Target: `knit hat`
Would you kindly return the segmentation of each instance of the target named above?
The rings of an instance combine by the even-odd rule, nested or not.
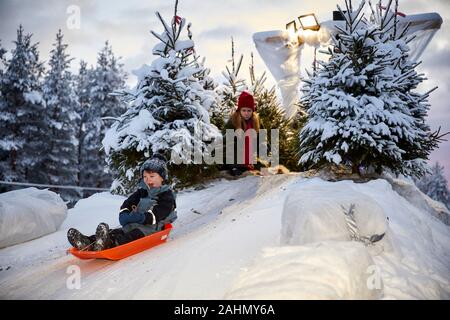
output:
[[[167,180],[168,178],[167,159],[161,154],[158,153],[153,155],[150,159],[146,160],[141,167],[140,172],[141,176],[141,178],[145,170],[158,173],[163,179],[163,180]]]
[[[255,111],[255,104],[253,96],[248,92],[247,91],[243,91],[240,95],[238,101],[238,106],[237,110],[239,110],[244,107],[252,109],[252,111]]]

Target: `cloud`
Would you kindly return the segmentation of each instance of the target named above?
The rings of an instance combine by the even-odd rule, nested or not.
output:
[[[206,30],[201,32],[198,37],[198,39],[204,39],[222,41],[226,41],[231,39],[231,37],[238,37],[243,33],[250,33],[251,31],[245,27],[241,27],[229,25],[230,26],[222,26],[211,29]]]

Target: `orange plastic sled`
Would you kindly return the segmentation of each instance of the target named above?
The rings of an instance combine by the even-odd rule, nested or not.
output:
[[[99,251],[81,251],[73,247],[67,251],[77,257],[81,259],[97,259],[120,260],[153,247],[166,242],[168,236],[173,226],[170,223],[165,225],[163,230],[125,244],[105,250]]]

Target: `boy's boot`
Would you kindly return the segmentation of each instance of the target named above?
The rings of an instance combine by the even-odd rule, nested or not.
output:
[[[97,228],[96,231],[96,240],[93,246],[93,250],[95,251],[99,251],[107,249],[112,247],[113,243],[110,237],[109,232],[109,228],[108,224],[104,223],[100,223]]]
[[[92,242],[89,237],[88,237],[84,235],[76,229],[72,228],[70,228],[67,233],[67,237],[70,244],[74,247],[79,250],[84,250],[88,248],[91,244]]]

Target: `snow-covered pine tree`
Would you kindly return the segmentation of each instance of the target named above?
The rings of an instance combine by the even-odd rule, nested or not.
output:
[[[307,168],[320,168],[327,164],[343,164],[352,168],[353,173],[360,173],[360,167],[378,172],[388,169],[397,174],[420,176],[426,172],[426,160],[431,151],[436,147],[439,137],[431,133],[425,119],[429,105],[427,99],[429,93],[419,94],[415,90],[425,79],[423,74],[418,74],[415,69],[418,64],[409,60],[409,38],[405,36],[405,30],[398,30],[397,15],[391,10],[392,0],[388,5],[386,11],[381,11],[380,5],[375,9],[370,5],[372,12],[370,21],[364,18],[363,9],[366,1],[361,1],[360,6],[354,11],[350,0],[346,0],[346,13],[338,7],[345,20],[345,28],[339,30],[337,36],[333,37],[333,44],[326,53],[330,56],[329,62],[319,62],[319,69],[304,84],[302,88],[304,95],[301,101],[305,106],[309,119],[300,134],[301,150],[300,163]]]
[[[239,72],[242,64],[243,54],[241,54],[238,61],[235,60],[235,50],[233,37],[231,40],[231,59],[228,61],[231,62],[231,66],[226,66],[226,71],[221,72],[225,79],[224,83],[217,87],[216,91],[219,95],[220,103],[215,106],[215,108],[211,109],[211,122],[218,127],[221,131],[225,130],[225,125],[232,113],[236,110],[238,98],[241,92],[247,89],[247,85],[244,79],[239,77]]]
[[[93,86],[91,90],[91,100],[92,106],[101,117],[106,117],[102,123],[102,134],[114,121],[107,117],[117,118],[125,112],[125,105],[118,95],[114,94],[116,92],[124,89],[127,76],[123,69],[123,65],[120,61],[120,58],[116,58],[114,54],[111,46],[107,40],[104,47],[99,52],[96,66],[93,73]]]
[[[62,185],[77,185],[77,152],[76,125],[78,121],[78,115],[76,112],[79,108],[77,99],[74,88],[74,78],[69,69],[72,60],[66,52],[68,45],[63,43],[63,35],[60,29],[56,36],[56,40],[50,53],[49,69],[45,78],[43,88],[43,96],[46,103],[46,111],[45,115],[48,122],[48,126],[45,132],[47,136],[45,140],[47,145],[44,163],[44,170],[48,178],[49,184]],[[65,200],[77,200],[80,195],[78,191],[67,189],[61,189],[59,192]]]
[[[0,123],[3,123],[1,112],[5,107],[5,103],[4,99],[2,95],[1,85],[3,77],[4,71],[5,65],[6,67],[6,62],[4,56],[6,54],[7,50],[2,47],[1,43],[1,39],[0,41]],[[0,166],[3,170],[2,164],[7,161],[8,153],[0,147]],[[0,185],[0,193],[5,192],[9,190],[8,187],[4,185]],[[0,174],[0,179],[4,178],[2,174]],[[0,141],[1,145],[2,141]]]
[[[46,143],[41,134],[46,130],[42,116],[45,109],[41,91],[41,80],[44,70],[43,63],[39,61],[38,43],[31,44],[31,34],[25,34],[21,24],[17,32],[17,38],[14,42],[15,46],[9,59],[3,59],[4,67],[0,83],[0,119],[1,123],[0,138],[0,179],[9,181],[30,182],[43,182],[41,163],[44,153],[43,148]]]
[[[4,75],[3,74],[5,65],[6,65],[4,56],[7,52],[8,51],[4,48],[3,47],[1,43],[1,38],[0,41],[0,76]]]
[[[219,100],[214,90],[214,82],[204,64],[195,53],[190,24],[187,25],[188,37],[182,38],[182,32],[186,30],[186,20],[177,15],[177,1],[175,5],[175,14],[170,24],[165,21],[157,11],[156,15],[164,27],[162,33],[151,32],[160,42],[153,47],[153,54],[157,56],[150,66],[144,66],[138,73],[138,84],[133,91],[123,91],[123,97],[128,103],[128,110],[111,127],[107,132],[103,143],[110,168],[118,170],[118,175],[112,185],[112,190],[119,193],[128,193],[135,187],[139,177],[139,169],[142,163],[154,153],[163,153],[169,161],[170,176],[179,180],[179,185],[199,176],[205,166],[194,164],[193,151],[202,154],[211,139],[221,137],[217,127],[211,124],[208,111]]]
[[[105,160],[106,156],[102,147],[102,140],[108,127],[112,124],[113,119],[118,118],[125,110],[125,105],[118,95],[113,94],[117,91],[124,90],[126,77],[120,58],[116,58],[113,52],[111,45],[106,41],[104,47],[100,50],[98,54],[96,67],[92,70],[85,70],[84,82],[86,94],[85,98],[86,102],[83,139],[82,140],[80,170],[80,185],[104,188],[110,187],[113,179],[110,173],[105,171],[106,164]]]
[[[78,143],[77,154],[78,172],[77,181],[79,186],[94,186],[91,182],[89,178],[91,174],[89,170],[86,170],[84,160],[86,151],[90,146],[86,145],[87,129],[87,125],[90,121],[89,118],[91,111],[90,93],[92,85],[92,75],[93,71],[91,67],[89,70],[85,61],[81,60],[78,74],[75,78],[75,92],[78,99],[77,110],[78,115],[79,115],[76,128],[76,135]],[[85,192],[83,192],[83,197],[85,196]]]
[[[437,161],[431,169],[431,173],[424,176],[416,182],[417,187],[423,192],[429,196],[433,199],[441,202],[445,205],[450,209],[448,206],[450,199],[448,188],[448,183],[444,175],[444,167],[439,164]]]

